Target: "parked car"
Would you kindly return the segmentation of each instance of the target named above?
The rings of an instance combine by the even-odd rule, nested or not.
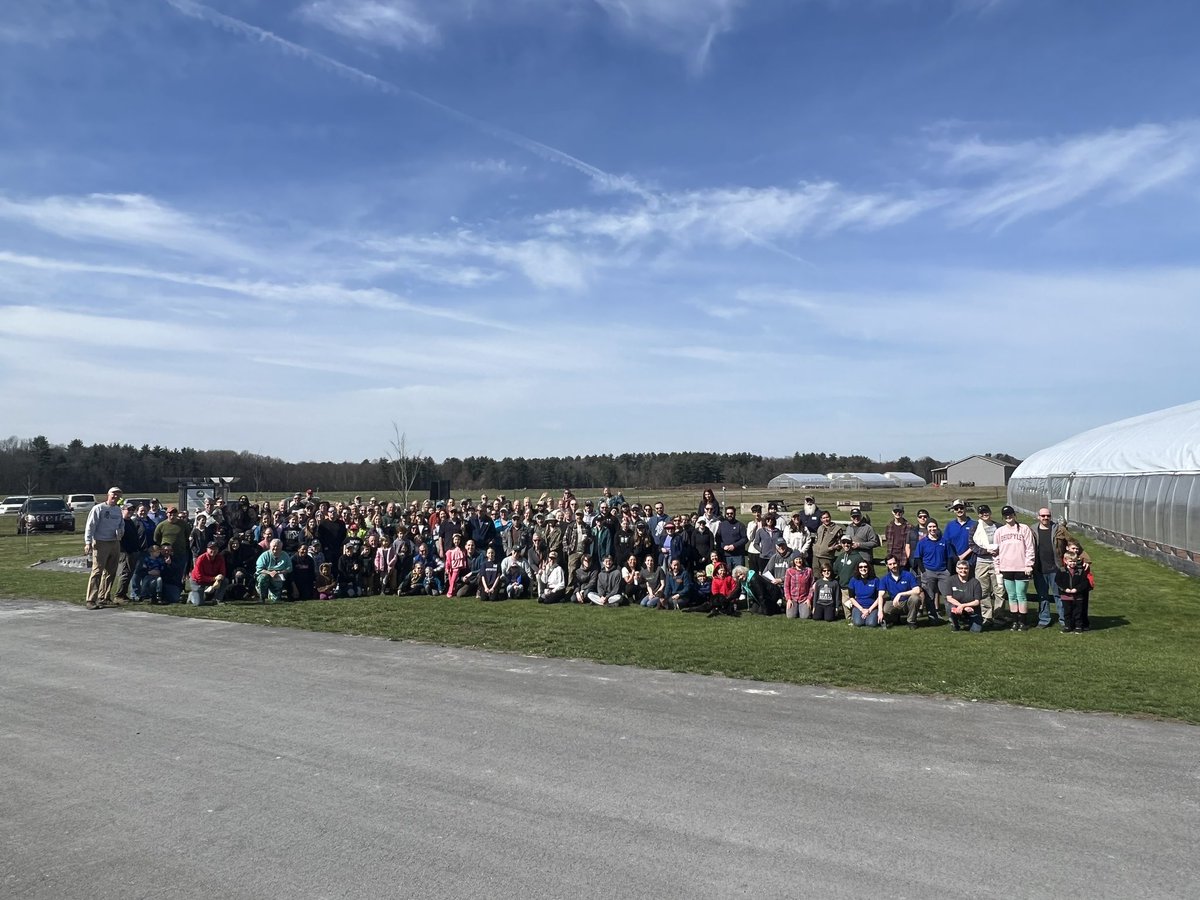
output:
[[[60,531],[72,533],[76,530],[75,514],[61,497],[29,497],[20,508],[18,514],[17,535],[40,531]]]
[[[90,493],[74,493],[67,495],[66,502],[69,508],[75,511],[89,511],[96,504],[97,500],[95,495]]]
[[[29,499],[28,495],[13,495],[4,498],[0,505],[0,515],[5,514],[15,514],[19,512],[23,504]]]

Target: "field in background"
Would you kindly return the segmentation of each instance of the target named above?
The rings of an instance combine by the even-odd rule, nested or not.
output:
[[[817,623],[751,616],[714,619],[634,608],[608,610],[570,605],[543,607],[529,600],[490,604],[441,598],[373,598],[288,604],[279,606],[153,607],[157,613],[438,643],[543,656],[593,659],[601,662],[743,678],[1000,701],[1035,706],[1158,716],[1200,722],[1200,583],[1149,561],[1084,541],[1094,559],[1098,588],[1092,603],[1093,632],[1071,637],[1052,629],[1017,635],[1008,632],[952,633],[947,627],[880,631],[848,628],[844,623]],[[15,517],[0,517],[0,596],[83,603],[86,575],[29,568],[36,561],[80,554],[82,547],[82,516],[78,535],[15,536]],[[940,507],[957,496],[930,489],[924,492],[880,492],[875,524],[886,523],[891,500],[901,498],[914,514],[915,506]],[[625,492],[628,500],[662,498],[672,511],[694,509],[699,491]],[[978,489],[962,492],[961,499],[997,499]],[[124,615],[122,610],[99,610],[85,615]],[[766,491],[746,501],[767,499]]]

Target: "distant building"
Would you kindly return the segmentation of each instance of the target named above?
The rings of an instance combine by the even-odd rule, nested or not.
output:
[[[935,485],[956,486],[962,484],[972,484],[976,486],[1006,486],[1018,464],[1004,462],[1003,460],[984,455],[973,455],[943,467],[930,470]]]
[[[883,476],[896,483],[897,486],[909,488],[919,488],[924,487],[928,484],[925,479],[913,473],[907,472],[885,472]]]
[[[772,478],[768,483],[767,487],[771,489],[784,490],[795,490],[819,488],[826,489],[830,486],[830,478],[820,474],[785,473]]]
[[[846,472],[828,473],[831,487],[841,490],[886,489],[897,487],[897,482],[878,473]]]

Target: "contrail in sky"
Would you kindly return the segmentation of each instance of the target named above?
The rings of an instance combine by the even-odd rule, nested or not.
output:
[[[654,207],[660,205],[661,196],[637,183],[631,176],[614,175],[563,151],[503,127],[463,112],[416,90],[398,85],[244,21],[220,12],[194,0],[164,0],[179,12],[236,35],[272,45],[287,54],[307,60],[340,76],[367,86],[386,94],[414,100],[474,129],[524,150],[544,160],[571,168],[583,174],[606,190],[635,195]],[[742,227],[741,231],[750,242],[794,261],[811,266],[810,262],[759,236]]]
[[[558,149],[495,124],[472,116],[418,91],[398,85],[239,19],[222,13],[194,0],[165,0],[168,4],[182,13],[239,36],[250,38],[276,47],[286,53],[312,62],[338,75],[371,87],[386,94],[408,98],[435,109],[449,117],[546,160],[571,168],[585,175],[607,190],[631,193],[650,200],[653,196],[629,177],[614,175]]]

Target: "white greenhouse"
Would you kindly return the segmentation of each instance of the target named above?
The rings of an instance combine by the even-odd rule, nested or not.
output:
[[[1014,472],[1008,486],[1009,503],[1019,510],[1033,514],[1039,506],[1049,506],[1056,519],[1064,520],[1102,542],[1153,558],[1193,575],[1200,575],[1200,400],[1090,430],[1030,455]]]
[[[920,488],[928,485],[925,479],[913,473],[905,472],[885,472],[884,477],[894,482],[896,486],[908,488]]]
[[[878,473],[859,473],[844,472],[840,473],[829,473],[828,477],[832,488],[844,490],[852,490],[890,488],[894,489],[897,485],[896,482]]]
[[[817,489],[826,489],[830,487],[830,481],[828,477],[820,474],[785,473],[772,478],[766,486],[771,489],[786,490]]]

